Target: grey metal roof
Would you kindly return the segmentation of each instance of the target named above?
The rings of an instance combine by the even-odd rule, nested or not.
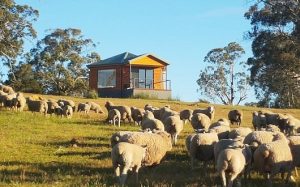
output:
[[[99,61],[88,65],[86,66],[89,67],[99,66],[108,65],[118,65],[125,64],[129,63],[129,60],[133,59],[140,56],[141,55],[137,55],[127,52],[123,52],[125,53],[122,53],[118,55],[102,60]]]

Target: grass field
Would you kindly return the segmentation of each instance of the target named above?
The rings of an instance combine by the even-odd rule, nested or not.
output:
[[[88,116],[81,113],[75,113],[72,119],[61,118],[53,116],[44,116],[39,114],[28,112],[17,112],[0,110],[0,186],[112,186],[117,185],[111,166],[110,151],[111,151],[109,139],[112,133],[122,130],[139,130],[139,127],[128,124],[121,124],[121,128],[114,127],[103,122],[107,114],[96,114],[92,112]],[[134,177],[128,177],[128,186],[220,186],[220,180],[211,167],[204,171],[199,163],[197,168],[191,172],[189,159],[184,144],[186,136],[193,132],[190,124],[186,124],[183,131],[179,137],[178,145],[174,146],[171,152],[168,152],[166,157],[162,163],[158,166],[140,169],[140,179],[139,184],[134,184]],[[187,108],[206,107],[207,104],[186,103],[175,101],[149,100],[134,99],[108,99],[117,104],[124,104],[130,106],[144,107],[147,102],[155,106],[159,106],[169,105],[175,110],[179,111]],[[242,180],[242,186],[265,186],[266,182],[262,176],[252,173],[252,179],[246,181]],[[237,107],[244,111],[244,119],[242,125],[251,127],[251,113],[258,108],[244,107]],[[222,117],[227,117],[227,113],[233,107],[219,105],[215,105],[216,109],[215,121]],[[288,113],[300,118],[300,110],[273,110],[277,112]],[[77,147],[71,146],[70,142],[72,138],[76,138],[81,142]],[[275,186],[284,186],[278,175],[274,182]],[[107,99],[102,99],[93,100],[100,104],[105,111],[104,104]],[[88,101],[88,99],[72,98],[76,103]],[[296,184],[291,183],[285,186],[300,186],[300,181],[298,178]],[[42,96],[46,98],[61,98],[56,96]]]

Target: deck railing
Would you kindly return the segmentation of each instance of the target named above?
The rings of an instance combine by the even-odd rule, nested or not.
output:
[[[131,81],[131,88],[148,89],[154,89],[158,87],[161,90],[171,90],[171,80],[164,80],[156,82],[155,83],[153,79],[143,79],[133,78]],[[159,86],[157,85],[162,84]]]

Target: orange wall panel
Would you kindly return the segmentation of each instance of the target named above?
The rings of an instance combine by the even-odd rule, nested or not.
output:
[[[163,83],[161,82],[162,80],[162,68],[155,68],[154,71],[154,89],[163,89]]]

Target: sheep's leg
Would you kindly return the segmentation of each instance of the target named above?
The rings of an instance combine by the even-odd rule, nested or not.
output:
[[[191,156],[191,168],[193,171],[194,167],[194,159],[192,155]]]
[[[127,166],[125,166],[122,171],[122,173],[120,179],[120,184],[123,186],[125,184],[127,177],[127,173],[129,169]]]
[[[220,173],[221,179],[222,179],[222,183],[223,187],[226,187],[226,175],[224,170],[223,169]]]
[[[298,176],[298,174],[297,167],[293,168],[295,169],[295,174],[297,178]]]
[[[136,176],[136,184],[138,184],[139,179],[138,172],[140,168],[140,166],[137,166],[134,171]]]
[[[178,136],[179,135],[175,134],[174,139],[174,145],[178,144],[177,143],[177,140]]]
[[[120,129],[120,119],[118,117],[118,126]]]
[[[229,179],[228,186],[228,187],[232,187],[233,183],[233,182],[236,178],[238,175],[238,173],[232,173],[232,174]]]

